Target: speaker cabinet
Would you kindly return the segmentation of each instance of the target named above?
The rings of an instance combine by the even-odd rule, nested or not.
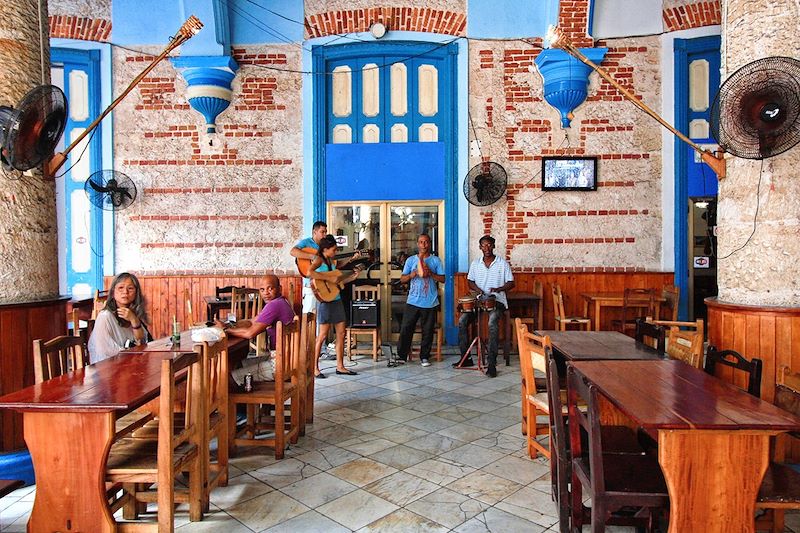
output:
[[[350,323],[351,327],[377,327],[379,324],[379,312],[378,301],[362,301],[358,300],[351,302],[351,310]]]

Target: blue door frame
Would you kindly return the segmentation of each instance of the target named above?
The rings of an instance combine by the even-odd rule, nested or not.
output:
[[[688,275],[690,266],[688,252],[688,217],[690,156],[694,151],[682,141],[675,137],[674,142],[674,171],[675,175],[674,192],[674,245],[675,283],[680,289],[679,319],[684,320],[688,317]],[[720,36],[710,36],[691,39],[676,39],[674,43],[675,101],[675,127],[689,137],[689,62],[695,56],[706,56],[712,59],[716,53],[716,61],[710,61],[710,84],[715,94],[714,79],[719,85],[719,64]],[[708,174],[716,180],[712,171],[700,168],[700,178],[705,179]],[[698,144],[708,140],[697,139]]]
[[[454,325],[454,309],[453,305],[454,279],[458,264],[458,190],[457,163],[458,152],[457,141],[457,89],[456,84],[458,44],[454,42],[444,43],[391,41],[380,43],[363,43],[332,46],[317,46],[312,49],[312,60],[314,75],[313,98],[314,159],[313,170],[313,208],[315,220],[324,219],[326,214],[327,193],[326,172],[326,145],[328,138],[328,73],[332,70],[331,63],[350,58],[387,58],[387,62],[403,60],[415,66],[419,59],[426,57],[438,60],[440,64],[440,96],[439,107],[442,117],[437,123],[440,128],[439,141],[444,147],[445,259],[446,274],[444,312],[447,343],[454,344],[457,339],[457,329]],[[398,192],[397,198],[372,198],[376,200],[390,200],[408,199],[403,195],[411,184],[394,184]],[[409,87],[409,94],[413,94],[414,87]],[[420,196],[420,200],[434,199]]]

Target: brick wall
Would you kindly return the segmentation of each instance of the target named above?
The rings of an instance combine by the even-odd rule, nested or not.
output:
[[[357,9],[327,10],[325,6],[319,6],[323,9],[319,12],[307,13],[305,18],[306,38],[311,38],[344,33],[367,32],[373,22],[381,22],[390,31],[415,31],[454,35],[463,35],[466,28],[466,17],[464,13],[426,7],[405,6],[399,7],[370,7]]]
[[[663,3],[662,17],[664,26],[664,31],[675,31],[720,24],[721,20],[720,4],[719,0],[700,1],[674,0],[665,0]]]
[[[301,236],[302,173],[300,75],[292,72],[277,72],[263,68],[277,66],[290,71],[301,71],[299,48],[288,46],[232,46],[232,54],[241,67],[233,83],[234,98],[230,107],[217,118],[218,134],[205,134],[204,118],[185,101],[186,83],[169,62],[160,63],[115,111],[115,157],[117,169],[131,176],[141,193],[132,207],[117,214],[116,269],[163,275],[171,273],[258,274],[268,271],[286,274],[294,270],[287,248]],[[115,49],[115,94],[150,61],[151,56]]]

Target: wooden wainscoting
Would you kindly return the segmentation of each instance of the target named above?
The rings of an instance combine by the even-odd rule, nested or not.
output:
[[[554,282],[560,285],[564,296],[565,312],[569,315],[583,314],[584,301],[580,294],[586,292],[622,291],[626,288],[654,288],[660,290],[666,285],[673,285],[675,275],[671,272],[588,273],[580,272],[556,273],[542,273],[514,272],[515,284],[515,291],[532,292],[536,280],[543,284],[543,295],[542,310],[544,314],[544,329],[555,329],[551,286]],[[465,273],[456,273],[454,304],[469,291]],[[604,309],[601,325],[602,330],[611,329],[611,320],[619,317],[620,311],[612,309]]]
[[[259,283],[266,273],[255,275],[227,276],[201,275],[136,275],[141,284],[151,322],[150,331],[154,339],[171,334],[173,315],[185,330],[188,326],[183,290],[188,289],[192,303],[195,319],[201,321],[206,320],[206,304],[203,296],[215,296],[215,288],[231,285],[257,288]],[[299,310],[302,300],[302,278],[298,275],[284,275],[278,275],[284,296],[288,298],[292,295],[294,308]],[[107,289],[114,277],[106,277],[104,282]]]
[[[0,395],[8,394],[34,384],[33,353],[32,342],[36,339],[48,340],[57,336],[66,334],[66,310],[68,297],[33,302],[5,304],[0,305],[0,382]],[[21,414],[3,409],[0,413],[0,451],[9,451],[18,450],[25,447],[23,435]]]

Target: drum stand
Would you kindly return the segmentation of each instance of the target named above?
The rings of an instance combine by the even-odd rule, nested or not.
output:
[[[480,305],[477,305],[474,311],[476,314],[476,321],[475,326],[476,330],[476,334],[466,351],[462,356],[458,364],[453,367],[457,369],[476,370],[484,373],[484,343],[481,336],[482,309]],[[477,362],[477,366],[463,366],[465,361],[470,357],[473,347],[476,347]]]

